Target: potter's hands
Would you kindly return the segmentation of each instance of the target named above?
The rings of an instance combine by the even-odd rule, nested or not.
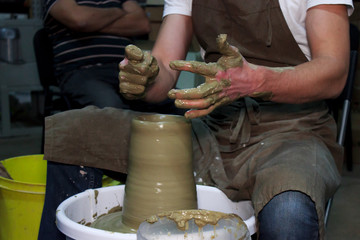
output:
[[[255,67],[246,62],[236,47],[232,46],[226,41],[228,35],[224,34],[220,34],[217,39],[217,43],[219,51],[222,55],[216,63],[208,63],[192,61],[172,61],[169,66],[175,70],[184,70],[199,74],[205,77],[205,82],[196,88],[178,90],[174,89],[170,90],[168,94],[169,98],[175,99],[175,105],[180,108],[192,109],[185,113],[185,117],[190,118],[194,118],[204,116],[208,114],[218,107],[230,103],[235,100],[245,96],[267,97],[272,94],[266,93],[256,93],[258,83],[254,82],[251,77]]]
[[[119,65],[120,72],[119,77],[120,84],[119,85],[121,94],[127,99],[132,100],[141,99],[145,97],[146,91],[148,87],[152,84],[159,71],[157,60],[147,51],[143,51],[139,48],[133,45],[128,45],[125,49],[125,58]]]

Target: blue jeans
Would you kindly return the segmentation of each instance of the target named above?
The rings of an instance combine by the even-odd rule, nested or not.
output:
[[[48,162],[47,167],[47,185],[45,196],[45,201],[42,216],[38,239],[41,240],[65,240],[65,235],[60,232],[55,224],[56,216],[56,209],[61,202],[71,196],[90,188],[97,188],[102,186],[102,179],[103,173],[100,169],[77,166],[61,164],[52,162]]]
[[[305,194],[295,191],[287,191],[275,196],[260,212],[258,216],[259,226],[259,240],[288,240],[292,239],[307,240],[319,240],[319,227],[317,214],[314,202]]]

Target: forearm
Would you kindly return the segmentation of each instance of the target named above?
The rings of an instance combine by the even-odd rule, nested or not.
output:
[[[126,12],[119,8],[98,8],[78,5],[74,0],[58,0],[50,10],[50,14],[57,20],[62,23],[69,28],[75,31],[84,32],[95,32],[109,25],[118,19],[125,15]]]
[[[123,8],[116,7],[106,8],[102,8],[79,5],[73,0],[58,0],[49,13],[57,20],[65,25],[72,30],[80,32],[102,32],[122,36],[133,36],[148,33],[150,30],[150,24],[143,9],[134,1],[128,1],[123,4]]]
[[[105,9],[97,8],[89,8],[89,9],[84,12],[86,12],[80,19],[76,21],[76,25],[74,25],[76,29],[73,29],[81,32],[100,32],[104,29],[110,26],[126,15],[126,12],[119,8],[103,8]]]
[[[261,67],[259,70],[265,80],[263,85],[258,90],[259,92],[264,91],[272,91],[272,101],[286,103],[302,103],[334,98],[338,96],[343,88],[346,81],[347,71],[347,61],[340,61],[334,58],[325,57],[323,58],[318,58],[311,61],[292,68],[280,69],[282,68],[273,69]]]
[[[129,37],[134,36],[141,35],[149,33],[151,29],[150,27],[150,23],[143,10],[139,9],[133,12],[126,12],[123,16],[102,29],[100,31],[104,33],[108,33],[116,35]]]
[[[164,20],[152,52],[152,54],[158,61],[160,70],[154,84],[148,89],[145,100],[149,102],[159,102],[166,99],[169,90],[175,87],[180,72],[172,70],[169,65],[170,62],[174,60],[185,59],[192,37],[192,28],[191,17],[179,15],[169,15]]]

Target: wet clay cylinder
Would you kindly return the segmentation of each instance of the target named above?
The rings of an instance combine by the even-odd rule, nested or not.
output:
[[[166,211],[186,209],[197,209],[197,203],[196,187],[193,174],[192,161],[192,153],[191,122],[182,116],[154,114],[156,115],[145,115],[136,117],[132,121],[131,137],[129,151],[129,159],[128,174],[125,187],[125,193],[123,207],[123,223],[128,226],[137,229],[141,222],[151,216],[160,212]]]

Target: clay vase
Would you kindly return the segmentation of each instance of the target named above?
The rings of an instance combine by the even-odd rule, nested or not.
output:
[[[192,149],[191,122],[182,116],[154,114],[155,115],[142,115],[137,117],[132,120],[129,153],[128,175],[126,180],[122,219],[124,224],[135,229],[147,218],[158,213],[165,211],[197,208],[197,196],[192,164]]]

